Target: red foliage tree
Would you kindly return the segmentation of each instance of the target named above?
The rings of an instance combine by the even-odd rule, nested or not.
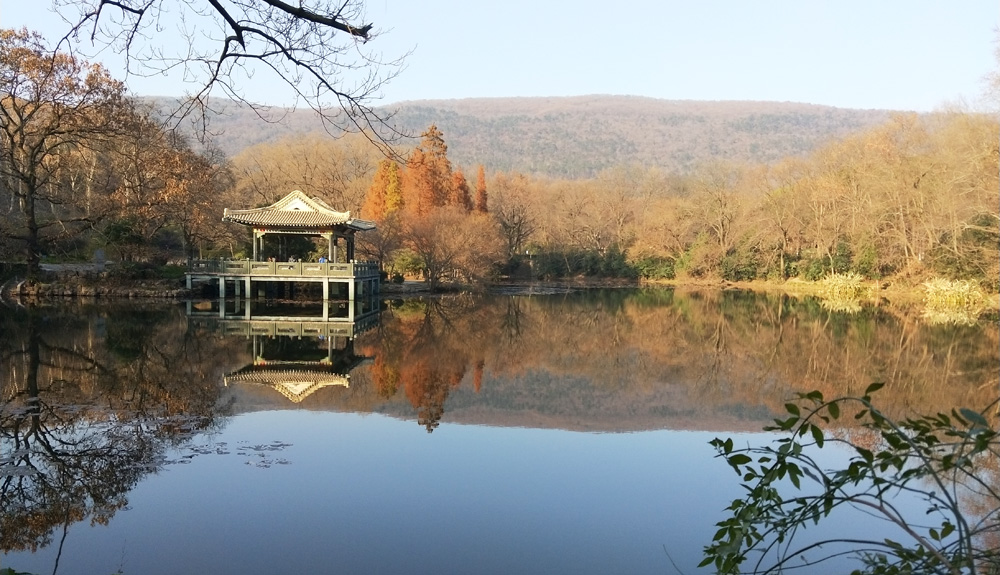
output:
[[[479,165],[477,173],[476,189],[475,210],[482,213],[487,213],[488,209],[487,205],[488,197],[486,185],[485,173],[483,165]]]

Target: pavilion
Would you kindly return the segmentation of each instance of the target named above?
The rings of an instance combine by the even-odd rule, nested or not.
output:
[[[356,261],[355,256],[355,237],[358,232],[374,230],[376,225],[370,221],[353,218],[349,212],[338,212],[318,198],[311,198],[298,189],[271,205],[259,208],[235,210],[225,208],[222,221],[246,225],[252,229],[252,257],[244,260],[193,260],[186,275],[187,287],[191,288],[196,281],[218,282],[220,299],[226,297],[227,283],[234,284],[234,294],[239,297],[243,288],[247,297],[254,297],[255,291],[274,283],[318,282],[323,284],[323,300],[330,299],[330,285],[346,285],[346,299],[353,300],[360,294],[377,293],[379,286],[379,271],[377,262]],[[280,249],[282,238],[289,236],[303,236],[320,237],[326,240],[326,256],[315,262],[304,262],[293,254],[289,261],[264,260],[265,240],[269,236],[279,241],[277,253],[286,256]]]

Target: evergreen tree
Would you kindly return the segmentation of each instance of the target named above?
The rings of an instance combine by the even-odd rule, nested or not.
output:
[[[411,212],[421,216],[428,214],[434,208],[443,206],[451,202],[453,185],[452,167],[447,157],[447,146],[444,141],[442,132],[433,124],[422,135],[421,142],[411,154],[407,164],[403,182],[403,194],[406,204]]]
[[[436,180],[431,163],[422,149],[419,147],[410,154],[402,182],[403,200],[408,212],[420,216],[425,216],[435,207],[443,203],[438,201],[439,194],[437,190]]]
[[[477,174],[476,191],[475,210],[482,213],[487,213],[488,211],[487,203],[488,199],[486,184],[484,166],[479,164]]]
[[[376,173],[365,197],[361,212],[363,217],[377,221],[382,221],[387,216],[402,207],[403,201],[400,182],[399,167],[394,160],[382,159],[379,164]]]
[[[387,216],[402,209],[404,205],[404,200],[402,190],[400,167],[395,161],[388,161],[387,170],[387,181],[385,193],[386,211]]]
[[[448,204],[463,208],[466,211],[472,211],[473,204],[468,183],[461,169],[457,169],[453,174],[452,179],[451,194]]]

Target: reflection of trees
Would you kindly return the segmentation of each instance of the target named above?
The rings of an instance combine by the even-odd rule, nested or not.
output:
[[[385,399],[393,397],[401,384],[405,396],[417,413],[418,422],[431,432],[439,425],[450,390],[461,385],[470,364],[475,364],[474,375],[481,386],[483,361],[474,342],[480,337],[473,332],[480,307],[478,301],[466,298],[435,298],[427,300],[415,299],[382,314],[376,343],[371,342],[372,337],[362,337],[367,342],[358,345],[364,354],[376,356],[369,372],[378,397]]]
[[[379,332],[362,335],[362,344],[377,358],[371,372],[379,396],[368,404],[404,399],[419,412],[422,423],[436,425],[446,402],[469,374],[469,386],[486,394],[477,401],[492,401],[505,412],[624,414],[656,420],[657,413],[684,414],[710,428],[722,413],[740,420],[751,418],[769,419],[794,391],[818,389],[830,397],[860,391],[873,381],[885,382],[889,408],[897,413],[959,405],[986,405],[997,388],[998,327],[986,321],[973,326],[928,326],[909,312],[888,307],[871,308],[850,316],[824,310],[815,299],[749,293],[735,290],[694,292],[667,290],[596,290],[556,296],[445,297],[429,300],[412,300],[385,315]],[[524,390],[525,378],[537,380],[539,375],[549,382],[563,381],[567,387]]]
[[[4,381],[0,413],[0,550],[35,550],[50,543],[56,530],[85,519],[104,524],[127,503],[127,493],[147,474],[163,464],[167,449],[212,421],[218,378],[189,378],[209,363],[196,361],[202,350],[206,359],[215,355],[194,338],[184,337],[183,323],[171,322],[169,314],[138,313],[135,317],[120,312],[88,322],[80,310],[70,313],[35,308],[20,314],[3,316],[3,336],[0,346],[0,372]]]

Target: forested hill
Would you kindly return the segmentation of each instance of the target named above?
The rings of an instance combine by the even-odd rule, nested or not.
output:
[[[725,159],[740,162],[771,162],[787,156],[807,153],[832,139],[878,124],[889,118],[890,111],[845,109],[799,103],[676,101],[624,96],[582,96],[554,98],[494,98],[414,101],[395,104],[394,124],[415,137],[433,123],[443,132],[452,162],[460,166],[486,165],[489,171],[517,171],[533,175],[574,178],[590,177],[610,166],[633,163],[683,172],[706,160]],[[216,107],[224,111],[211,119],[217,147],[232,157],[247,146],[317,129],[317,124],[311,110],[290,110],[279,123],[264,123],[252,109],[240,109],[225,101]]]

